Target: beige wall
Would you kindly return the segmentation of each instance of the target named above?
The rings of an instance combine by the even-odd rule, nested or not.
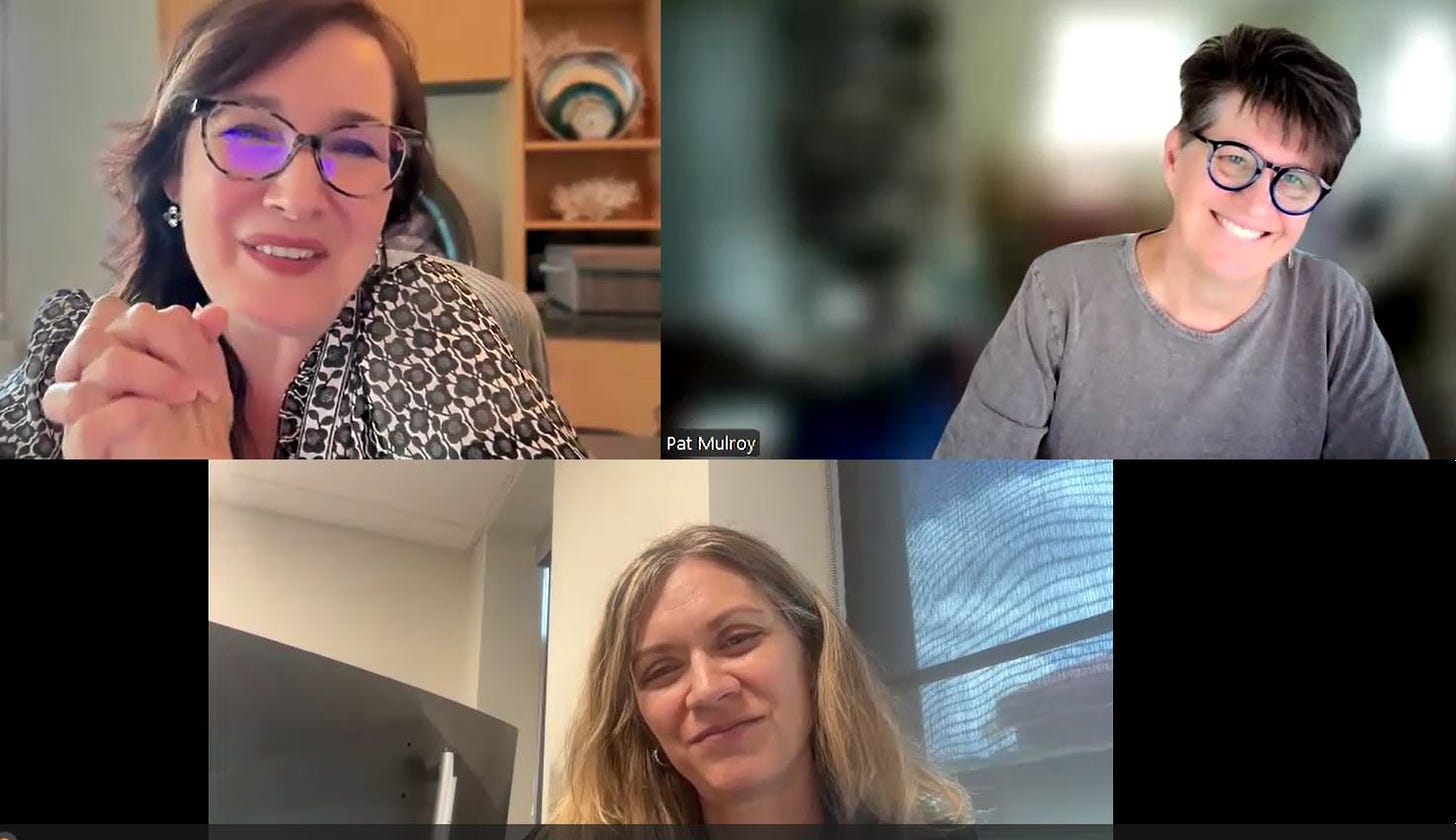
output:
[[[477,554],[488,555],[484,578],[484,608],[487,619],[480,624],[480,665],[477,686],[477,708],[518,728],[517,749],[508,819],[511,824],[530,824],[536,821],[535,804],[541,722],[541,691],[545,652],[541,631],[542,570],[538,567],[537,540],[528,534],[489,532],[476,548]]]
[[[488,550],[487,541],[483,533],[467,553],[469,566],[467,576],[467,613],[465,619],[468,636],[466,644],[466,659],[467,679],[474,688],[475,705],[479,709],[482,675],[488,671],[490,666],[485,647],[486,592],[488,568],[487,558]]]
[[[8,371],[24,343],[41,299],[59,288],[103,289],[110,281],[100,266],[115,213],[102,189],[97,169],[112,123],[138,115],[154,85],[158,69],[156,0],[4,0],[0,40],[0,102],[4,109],[0,141],[0,186],[0,371]],[[442,175],[465,209],[473,231],[479,266],[489,273],[501,273],[501,186],[506,175],[505,112],[507,97],[498,91],[431,95],[428,100],[430,128]]]
[[[545,801],[548,807],[558,793],[565,734],[582,688],[591,649],[609,588],[625,565],[654,539],[678,527],[706,522],[745,529],[770,541],[827,593],[836,591],[832,548],[827,464],[812,461],[739,463],[724,461],[558,463],[554,508],[545,723]]]
[[[510,99],[501,92],[471,92],[432,95],[427,98],[429,130],[441,178],[462,205],[473,234],[477,267],[498,278],[503,272],[502,232],[503,209],[501,203],[507,175],[509,145],[502,133],[508,124],[506,109]]]
[[[111,217],[110,204],[100,186],[98,168],[110,124],[141,111],[157,71],[155,3],[151,0],[7,0],[0,58],[3,62],[4,150],[3,244],[0,301],[0,360],[7,370],[13,361],[8,344],[23,343],[38,305],[49,292],[65,287],[94,289],[105,275],[100,267]]]
[[[549,540],[552,514],[553,464],[530,464],[518,477],[473,552],[482,568],[482,614],[478,623],[479,653],[477,683],[477,708],[517,727],[518,735],[508,819],[512,825],[536,823],[537,780],[540,750],[542,686],[546,652],[541,627],[541,606],[544,576],[539,564]]]
[[[7,156],[6,128],[9,102],[6,86],[9,75],[7,71],[8,53],[6,37],[9,0],[0,0],[0,376],[10,369],[17,354],[13,345],[7,336],[7,309],[5,301],[6,287],[5,245],[6,237],[6,197],[5,192]]]
[[[752,461],[748,460],[723,460],[711,464],[709,479],[709,519],[713,524],[747,530],[772,545],[822,589],[839,609],[843,611],[830,512],[829,466],[823,461],[791,460]]]
[[[474,707],[477,693],[479,630],[469,619],[480,612],[471,582],[472,562],[468,554],[213,502],[209,509],[209,620],[335,659]]]

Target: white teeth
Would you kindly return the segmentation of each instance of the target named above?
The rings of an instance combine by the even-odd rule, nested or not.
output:
[[[1221,225],[1234,236],[1245,241],[1251,241],[1257,239],[1264,234],[1258,231],[1248,229],[1240,226],[1232,222],[1219,214],[1214,214]]]
[[[307,249],[291,248],[273,245],[261,244],[252,247],[259,252],[272,256],[296,260],[302,260],[314,257],[317,253]]]

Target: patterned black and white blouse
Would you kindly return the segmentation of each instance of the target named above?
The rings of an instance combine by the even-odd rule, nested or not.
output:
[[[369,458],[430,459],[463,458],[586,458],[576,433],[538,377],[521,364],[500,325],[463,277],[460,265],[437,257],[418,255],[384,270],[374,267],[339,316],[305,358],[282,403],[275,458]],[[56,360],[74,336],[94,301],[85,292],[70,290],[51,295],[41,307],[21,365],[0,383],[0,458],[61,458],[61,428],[44,418],[40,399],[53,380]]]

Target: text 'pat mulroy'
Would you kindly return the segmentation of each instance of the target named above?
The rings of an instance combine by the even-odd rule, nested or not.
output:
[[[664,440],[664,457],[756,457],[760,452],[759,432],[751,430],[714,430],[710,431],[686,431],[669,433]]]
[[[749,439],[728,434],[718,435],[699,435],[696,440],[697,452],[704,454],[737,454],[751,456],[757,452],[758,443],[757,439]]]

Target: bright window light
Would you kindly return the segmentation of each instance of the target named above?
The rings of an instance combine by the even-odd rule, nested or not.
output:
[[[1052,29],[1046,66],[1046,87],[1041,114],[1041,139],[1048,149],[1059,151],[1087,148],[1097,151],[1115,151],[1161,143],[1164,134],[1177,122],[1179,111],[1178,68],[1199,42],[1185,34],[1185,26],[1170,24],[1164,11],[1156,15],[1113,15],[1066,11],[1058,13]]]
[[[541,618],[540,625],[540,632],[543,645],[548,641],[549,618],[550,569],[548,564],[542,570],[542,578],[540,613]]]
[[[1398,42],[1390,67],[1384,99],[1387,104],[1386,124],[1393,146],[1408,151],[1449,155],[1456,146],[1456,34],[1439,20],[1413,23]]]

